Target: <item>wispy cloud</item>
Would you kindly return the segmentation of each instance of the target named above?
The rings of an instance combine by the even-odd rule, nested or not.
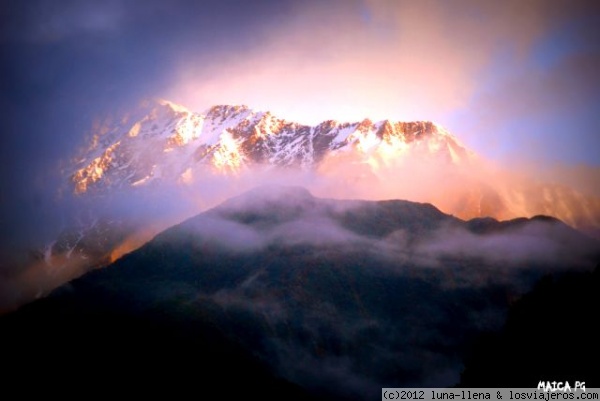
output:
[[[257,34],[258,42],[231,51],[215,52],[212,61],[197,63],[193,54],[179,60],[179,80],[166,95],[201,110],[215,103],[243,103],[303,122],[314,123],[329,119],[352,121],[363,119],[432,120],[444,123],[482,153],[504,160],[518,149],[519,157],[548,161],[550,153],[561,158],[556,146],[565,146],[569,124],[576,127],[578,142],[570,145],[571,154],[561,154],[565,160],[577,160],[577,155],[584,155],[588,164],[595,161],[585,148],[593,144],[593,121],[572,115],[578,109],[589,110],[598,99],[595,47],[589,45],[591,37],[598,36],[597,24],[588,16],[598,8],[593,2],[529,1],[490,2],[460,1],[451,5],[437,1],[408,2],[368,1],[319,4],[309,3],[297,7],[292,15],[271,21]],[[570,32],[570,41],[563,52],[554,52],[556,66],[539,64],[540,51],[564,31]],[[548,127],[543,123],[549,116],[558,117],[564,124],[558,131],[549,133],[550,140],[535,143],[536,131]],[[509,130],[516,125],[525,127],[515,135]],[[583,27],[571,29],[574,24]]]

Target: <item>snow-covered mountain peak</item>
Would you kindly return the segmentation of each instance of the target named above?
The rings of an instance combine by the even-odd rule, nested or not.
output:
[[[174,112],[177,113],[191,113],[191,111],[184,106],[165,99],[160,99],[160,98],[155,100],[155,104],[169,108]]]
[[[257,164],[315,170],[325,158],[335,158],[337,154],[355,154],[366,161],[376,157],[388,164],[409,154],[442,159],[455,164],[468,162],[471,153],[439,125],[426,121],[408,122],[380,121],[375,123],[369,119],[356,122],[342,122],[328,120],[314,126],[310,126],[284,120],[268,112],[256,112],[244,105],[219,105],[211,107],[203,113],[197,113],[170,101],[160,99],[145,103],[142,111],[94,135],[94,143],[79,158],[71,177],[75,192],[80,194],[105,188],[146,185],[159,182],[189,183],[196,170],[209,168],[216,172],[228,174]]]

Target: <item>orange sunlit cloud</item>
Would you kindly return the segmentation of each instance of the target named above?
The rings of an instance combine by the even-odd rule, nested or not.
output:
[[[209,65],[188,60],[181,62],[179,79],[167,97],[201,110],[217,103],[244,103],[254,108],[270,110],[286,118],[307,123],[314,123],[332,118],[340,120],[381,119],[389,118],[398,120],[435,119],[467,106],[478,84],[478,75],[496,55],[498,48],[505,45],[515,49],[517,55],[525,53],[550,21],[541,2],[513,2],[513,7],[502,7],[476,2],[459,2],[452,8],[440,2],[366,2],[358,7],[349,3],[345,8],[322,5],[299,8],[294,19],[270,25],[261,37],[262,42],[235,54],[221,53]]]
[[[192,53],[180,59],[174,83],[164,96],[200,112],[215,104],[245,104],[256,110],[268,110],[281,117],[306,124],[315,124],[325,120],[358,121],[363,119],[407,121],[426,120],[440,123],[479,153],[506,161],[510,159],[547,160],[564,144],[565,135],[558,130],[550,135],[550,141],[539,142],[535,134],[553,124],[551,118],[580,121],[584,130],[589,129],[590,116],[585,121],[574,116],[572,99],[560,96],[566,86],[581,102],[594,97],[586,89],[594,77],[597,58],[580,49],[566,55],[556,65],[536,66],[534,53],[570,20],[584,17],[589,3],[530,1],[489,2],[467,1],[446,2],[434,1],[364,1],[339,4],[298,4],[292,17],[271,20],[256,34],[252,45],[241,48],[232,47],[211,54],[210,61],[196,59]],[[589,146],[573,142],[564,158],[577,161]],[[579,134],[586,143],[594,143],[593,138],[580,129]],[[527,128],[522,122],[529,119],[529,109],[535,119]],[[591,64],[568,62],[572,59],[593,60]],[[578,32],[578,39],[585,40],[585,32]],[[519,124],[519,130],[512,130],[513,124]]]

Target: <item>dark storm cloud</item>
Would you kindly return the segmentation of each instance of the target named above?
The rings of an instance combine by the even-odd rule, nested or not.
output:
[[[122,18],[125,11],[122,2],[114,1],[93,2],[85,1],[47,1],[29,1],[27,5],[19,4],[23,2],[7,2],[3,15],[2,40],[6,42],[12,41],[45,43],[61,41],[73,36],[98,33],[102,34],[114,32],[121,27]]]
[[[167,2],[155,0],[139,2],[109,0],[105,2],[36,0],[27,2],[3,0],[0,14],[0,107],[1,155],[4,166],[0,174],[1,243],[29,239],[33,234],[30,225],[45,226],[39,221],[54,217],[53,206],[61,182],[60,168],[68,163],[82,143],[94,120],[116,112],[130,109],[142,99],[158,95],[169,87],[178,62],[193,55],[195,62],[210,64],[214,55],[220,52],[235,52],[239,49],[260,44],[262,27],[268,26],[267,16],[275,20],[289,11],[289,2],[197,1],[176,0]]]

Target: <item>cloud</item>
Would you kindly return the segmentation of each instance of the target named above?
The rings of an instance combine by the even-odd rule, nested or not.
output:
[[[484,2],[458,1],[451,5],[438,1],[368,1],[352,2],[305,3],[254,32],[257,41],[248,45],[215,52],[210,60],[196,61],[193,54],[179,60],[176,77],[166,96],[201,111],[216,103],[246,104],[259,110],[269,110],[287,119],[313,124],[326,120],[357,121],[367,117],[376,120],[432,120],[443,124],[481,154],[508,163],[517,158],[549,164],[555,161],[597,163],[597,157],[588,150],[594,148],[598,99],[596,57],[592,38],[600,36],[593,15],[598,6],[595,2],[531,1]],[[569,36],[559,52],[551,47],[564,36]],[[554,66],[547,65],[547,57],[553,57]]]
[[[600,107],[598,71],[600,67],[600,52],[591,52],[584,51],[566,55],[549,66],[530,67],[516,66],[509,62],[507,67],[516,69],[510,76],[498,79],[495,83],[496,87],[483,89],[475,96],[475,100],[470,108],[463,132],[467,138],[473,138],[479,148],[497,148],[496,155],[508,160],[541,164],[545,167],[552,166],[558,161],[565,163],[588,163],[592,165],[597,162],[597,156],[589,150],[600,146],[600,142],[596,133],[598,126],[595,116]]]
[[[491,264],[501,264],[506,267],[528,267],[532,264],[548,266],[565,263],[579,263],[585,259],[593,240],[588,239],[557,220],[540,218],[525,222],[502,225],[496,222],[498,228],[492,232],[481,234],[470,230],[460,220],[449,217],[438,221],[441,212],[434,212],[432,217],[423,212],[429,205],[415,205],[413,210],[390,207],[401,217],[401,213],[419,213],[418,224],[431,228],[423,233],[402,228],[387,234],[383,231],[364,230],[360,224],[371,224],[391,212],[378,203],[314,198],[308,191],[301,187],[291,187],[272,184],[258,187],[180,225],[175,230],[182,229],[198,238],[207,238],[222,245],[227,249],[246,252],[263,250],[271,246],[285,246],[308,245],[314,247],[338,247],[342,249],[360,249],[402,263],[409,261],[415,265],[425,267],[443,266],[448,257],[458,260],[481,260]],[[375,220],[365,222],[366,215]],[[403,218],[416,218],[412,215]]]
[[[7,117],[0,123],[7,134],[2,137],[5,160],[10,167],[1,174],[4,220],[18,232],[14,210],[26,209],[25,215],[36,216],[60,179],[56,160],[68,159],[81,144],[80,139],[96,117],[133,104],[140,96],[159,95],[201,109],[217,103],[243,103],[293,119],[313,122],[333,118],[342,120],[379,119],[419,119],[448,121],[451,130],[486,155],[501,152],[544,157],[549,153],[572,160],[583,154],[588,162],[595,159],[596,130],[590,129],[597,114],[586,100],[594,97],[596,62],[592,51],[598,24],[593,24],[595,2],[491,2],[459,1],[450,6],[442,2],[314,2],[202,3],[180,0],[174,3],[109,1],[101,3],[66,1],[58,5],[50,1],[12,2],[0,16],[1,43],[11,57],[2,76],[0,102]],[[576,23],[570,40],[549,70],[541,70],[530,60],[540,43],[546,43],[553,32]],[[584,116],[564,119],[562,124],[555,124],[546,137],[542,120],[556,111],[562,116],[580,107]],[[408,197],[403,191],[376,192],[387,197]],[[527,110],[532,112],[523,117],[535,121],[510,127]],[[365,187],[348,195],[373,198]],[[485,92],[487,81],[499,82],[502,87]],[[460,122],[447,117],[458,111],[464,113]],[[498,54],[509,57],[505,64]],[[442,203],[443,210],[453,210]]]
[[[6,41],[17,41],[44,44],[54,43],[79,37],[83,35],[91,35],[98,34],[103,35],[116,33],[122,26],[126,12],[123,2],[111,0],[100,3],[89,1],[75,1],[69,0],[63,1],[59,4],[55,2],[43,0],[29,2],[28,7],[16,7],[12,5],[13,18],[7,18],[1,36]]]
[[[449,258],[459,259],[484,260],[490,263],[501,264],[507,267],[511,266],[525,268],[529,267],[528,263],[552,265],[560,259],[565,249],[553,239],[546,237],[549,230],[548,224],[533,222],[531,224],[513,232],[484,235],[478,235],[463,229],[451,228],[439,230],[429,239],[418,246],[418,252],[438,259],[438,263]]]
[[[202,109],[216,102],[238,102],[270,110],[289,118],[314,123],[328,119],[357,120],[366,117],[377,119],[435,119],[467,106],[480,84],[481,74],[502,48],[514,49],[516,57],[523,59],[539,39],[551,29],[575,13],[561,2],[516,2],[488,3],[461,1],[450,5],[434,1],[408,2],[381,1],[377,2],[336,2],[324,4],[309,3],[296,9],[293,16],[268,26],[268,33],[263,42],[237,51],[234,57],[217,55],[213,63],[199,67],[191,58],[180,63],[181,78],[170,94],[175,99]]]

